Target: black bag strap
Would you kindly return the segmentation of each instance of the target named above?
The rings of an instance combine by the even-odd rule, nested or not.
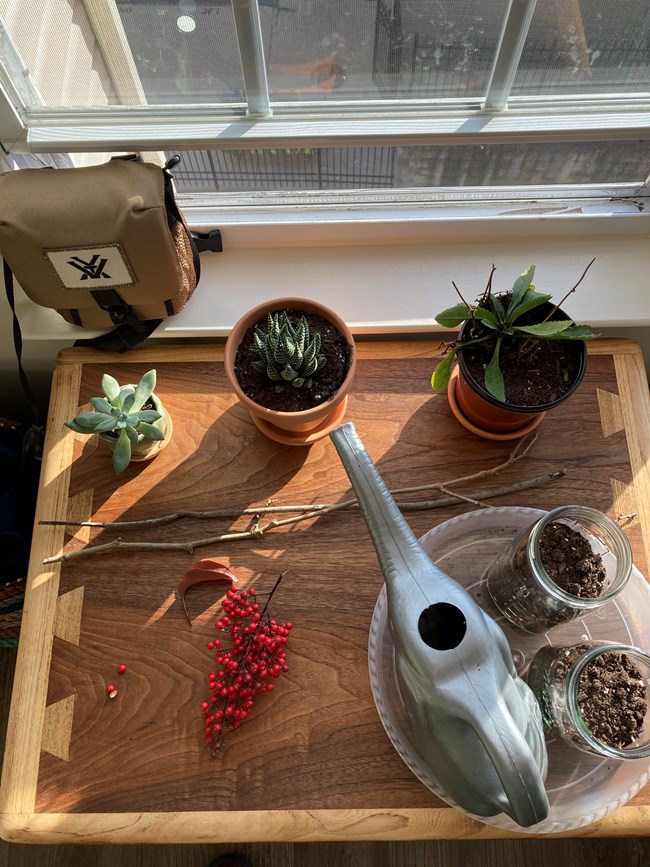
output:
[[[163,320],[159,319],[141,321],[134,317],[129,321],[120,325],[111,331],[93,338],[77,339],[73,345],[77,347],[91,347],[106,351],[119,352],[126,352],[150,336]]]
[[[18,373],[22,388],[32,413],[32,424],[23,437],[22,446],[22,462],[24,468],[30,460],[42,461],[45,428],[42,422],[37,400],[22,364],[22,334],[15,308],[15,300],[13,274],[7,262],[3,259],[4,280],[7,299],[12,313],[13,321],[13,337],[18,366]]]
[[[107,351],[124,352],[148,338],[163,320],[159,318],[150,320],[139,320],[131,308],[114,289],[91,290],[91,296],[100,308],[108,312],[115,327],[112,331],[93,338],[82,338],[75,341],[74,346],[92,347]]]
[[[215,252],[223,252],[223,243],[220,230],[216,229],[206,233],[200,233],[188,231],[192,251],[197,284],[200,278],[201,269],[199,257],[200,253],[208,251]],[[171,230],[175,222],[184,222],[175,199],[172,182],[173,176],[172,171],[180,162],[180,156],[176,154],[166,162],[163,172],[164,178],[164,193],[169,225]]]

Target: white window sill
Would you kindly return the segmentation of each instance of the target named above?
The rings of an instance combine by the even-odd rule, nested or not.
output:
[[[532,208],[521,203],[468,215],[467,208],[432,214],[432,210],[397,209],[380,219],[364,214],[323,210],[314,218],[288,213],[263,219],[239,213],[217,224],[223,229],[224,253],[201,255],[202,280],[184,311],[164,321],[151,337],[171,339],[223,338],[246,310],[262,301],[281,296],[314,297],[337,311],[357,334],[434,332],[441,330],[434,321],[435,314],[456,302],[451,280],[473,301],[484,287],[493,262],[497,267],[494,285],[497,291],[509,289],[517,275],[533,262],[537,265],[535,285],[559,301],[578,279],[591,258],[597,257],[587,276],[563,306],[576,321],[590,323],[594,328],[650,326],[650,212],[631,204],[585,206],[570,202],[562,212],[541,203]],[[68,325],[53,311],[34,305],[18,290],[17,309],[25,340],[71,341],[98,333]],[[189,206],[185,212],[192,227],[202,231],[215,225],[214,219]]]

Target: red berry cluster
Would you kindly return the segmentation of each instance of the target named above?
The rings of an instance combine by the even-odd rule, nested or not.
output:
[[[208,650],[215,650],[216,670],[209,672],[208,686],[212,694],[209,700],[201,704],[206,742],[211,745],[213,755],[223,747],[226,733],[237,728],[250,715],[256,695],[274,690],[273,681],[288,670],[284,648],[293,625],[289,622],[279,624],[268,616],[268,605],[282,577],[280,576],[261,611],[255,590],[239,591],[233,588],[228,590],[223,603],[224,614],[215,624],[215,628],[230,639],[231,649],[224,649],[222,640],[218,638],[207,643]]]

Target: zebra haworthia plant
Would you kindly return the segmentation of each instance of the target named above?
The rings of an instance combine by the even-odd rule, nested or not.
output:
[[[286,310],[273,314],[268,314],[266,333],[257,325],[254,335],[254,341],[251,350],[251,363],[254,369],[267,376],[270,381],[276,384],[276,390],[281,391],[285,382],[296,388],[311,387],[311,377],[326,364],[326,358],[320,355],[321,335],[317,332],[310,336],[308,323],[304,315],[293,325]]]
[[[77,433],[90,435],[95,433],[101,435],[105,442],[110,442],[106,435],[112,432],[117,433],[117,437],[110,438],[115,442],[113,450],[113,466],[119,475],[130,463],[132,452],[132,443],[139,443],[146,439],[157,441],[164,439],[164,432],[153,423],[162,418],[161,413],[154,409],[142,409],[152,397],[156,383],[156,369],[146,372],[136,386],[130,384],[122,386],[109,374],[103,374],[102,387],[105,397],[92,397],[91,401],[94,411],[82,412],[74,418],[65,422],[66,426]]]

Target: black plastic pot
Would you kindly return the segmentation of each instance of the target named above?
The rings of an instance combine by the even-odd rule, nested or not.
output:
[[[493,405],[515,412],[534,413],[549,410],[566,400],[579,386],[586,372],[587,356],[585,341],[573,341],[568,340],[563,342],[569,354],[573,356],[576,372],[573,383],[563,394],[553,401],[542,405],[532,406],[522,406],[500,401],[487,391],[469,372],[463,356],[463,349],[459,350],[457,357],[461,372],[471,386],[479,396]],[[530,314],[536,314],[524,323],[530,325],[542,322],[554,306],[552,302],[547,302],[533,310]],[[472,323],[470,319],[463,324],[459,334],[459,343],[468,338],[468,332]],[[553,319],[569,319],[570,317],[559,308]]]
[[[470,373],[461,348],[457,355],[459,370],[459,380],[455,387],[455,395],[461,411],[475,427],[489,431],[514,431],[519,428],[530,427],[530,416],[542,414],[563,402],[573,394],[580,384],[586,371],[587,361],[587,352],[585,342],[568,340],[562,343],[573,360],[574,378],[567,390],[554,400],[545,404],[524,406],[500,401],[491,394]],[[534,310],[520,324],[535,324],[543,321],[554,307],[553,302],[547,302]],[[468,339],[472,321],[468,320],[463,325],[459,333],[459,342]],[[559,308],[553,318],[570,318]],[[470,391],[476,396],[469,407]],[[499,410],[505,415],[500,417]]]

